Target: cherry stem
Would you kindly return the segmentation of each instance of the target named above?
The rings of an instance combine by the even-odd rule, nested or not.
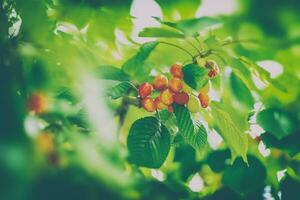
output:
[[[201,52],[200,51],[193,43],[188,40],[185,41],[192,46],[198,53],[200,55]]]
[[[163,41],[159,41],[159,43],[169,45],[177,48],[187,53],[187,55],[188,53],[190,57],[191,55],[192,59],[194,57],[190,52],[183,48],[175,44]]]

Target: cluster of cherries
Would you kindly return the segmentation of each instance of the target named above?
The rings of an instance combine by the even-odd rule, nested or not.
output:
[[[146,111],[151,112],[158,110],[168,109],[171,112],[173,112],[173,103],[182,105],[186,105],[190,112],[194,113],[199,112],[201,107],[203,108],[207,108],[210,100],[207,94],[209,90],[209,82],[199,92],[195,91],[187,85],[182,80],[184,75],[182,71],[182,64],[176,63],[170,66],[170,72],[171,77],[170,81],[165,75],[157,75],[154,79],[153,83],[151,84],[147,82],[144,83],[139,86],[138,93],[141,100],[141,105]],[[204,63],[205,67],[209,69],[208,75],[211,79],[218,75],[219,71],[218,67],[215,61],[209,60]],[[159,91],[159,95],[153,98],[152,95],[153,91]]]

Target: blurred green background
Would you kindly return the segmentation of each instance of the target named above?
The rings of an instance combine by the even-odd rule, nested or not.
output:
[[[229,199],[274,199],[293,200],[300,199],[300,135],[299,123],[300,115],[300,70],[299,64],[300,52],[300,2],[296,0],[188,0],[118,0],[112,1],[98,0],[0,0],[0,160],[0,200],[36,199],[40,200],[53,199]],[[154,39],[138,37],[138,33],[145,27],[160,26],[151,16],[159,17],[169,21],[205,16],[219,17],[224,23],[222,27],[213,31],[220,39],[230,37],[241,40],[255,40],[255,43],[241,43],[233,45],[231,50],[260,64],[288,89],[284,92],[272,86],[261,86],[256,107],[262,106],[269,109],[269,113],[265,113],[269,121],[250,122],[249,135],[249,168],[239,158],[233,165],[229,164],[230,153],[216,132],[209,133],[209,147],[198,153],[189,146],[173,147],[164,165],[159,169],[140,168],[128,163],[127,158],[126,138],[131,124],[137,119],[150,114],[135,107],[130,107],[122,123],[114,114],[121,102],[117,100],[111,101],[103,96],[104,90],[116,82],[99,80],[97,68],[102,65],[120,66],[136,53],[141,44]],[[159,70],[178,61],[184,62],[188,58],[186,54],[171,47],[161,45],[153,52],[148,60],[149,67]],[[28,101],[33,94],[44,98],[37,100],[46,111],[38,115],[28,111]],[[238,118],[247,115],[248,111],[239,110],[232,101],[233,106],[227,108],[229,113]],[[182,44],[186,48],[193,51],[190,45]],[[285,132],[285,136],[275,137]],[[258,79],[255,84],[260,86]]]

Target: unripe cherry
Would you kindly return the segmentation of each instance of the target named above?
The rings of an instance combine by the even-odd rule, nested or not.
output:
[[[46,109],[47,105],[47,101],[45,96],[41,93],[37,92],[33,93],[32,93],[27,102],[27,106],[28,110],[35,113],[35,114],[39,114],[43,113]]]
[[[187,103],[189,99],[189,95],[188,94],[184,92],[179,92],[181,93],[175,93],[174,98],[174,102],[178,104],[183,105]]]
[[[201,105],[203,108],[207,108],[209,104],[209,102],[210,100],[208,95],[204,93],[199,93],[198,97],[200,101]]]
[[[166,106],[161,100],[161,98],[159,95],[157,98],[156,96],[154,103],[155,101],[156,108],[161,110],[167,108],[167,104]]]
[[[150,95],[151,95],[153,88],[153,87],[150,83],[146,82],[144,83],[139,86],[138,93],[141,98],[144,98]]]
[[[172,65],[171,64],[170,71],[171,75],[174,77],[180,78],[181,79],[183,78],[182,65],[181,63],[176,63]]]
[[[169,88],[174,92],[176,92],[176,93],[181,91],[183,87],[183,81],[181,79],[174,77],[170,80],[169,84]]]
[[[166,89],[162,91],[160,95],[160,100],[166,105],[171,105],[174,101],[174,94],[171,90],[167,89]]]
[[[205,86],[204,84],[204,86],[200,91],[200,93],[204,93],[207,94],[209,92],[210,88],[210,84],[208,81]]]
[[[166,88],[168,84],[168,80],[166,76],[162,75],[158,75],[154,78],[153,85],[154,89],[158,90],[162,90]]]
[[[186,84],[184,82],[183,85],[182,91],[188,94],[192,93],[192,91],[193,89]]]
[[[154,112],[156,110],[156,106],[154,100],[152,98],[148,97],[147,97],[143,99],[141,103],[144,109],[149,112]]]
[[[200,111],[200,106],[201,108],[200,104],[199,99],[193,95],[190,95],[189,100],[187,103],[187,107],[188,109],[191,113],[195,113]]]

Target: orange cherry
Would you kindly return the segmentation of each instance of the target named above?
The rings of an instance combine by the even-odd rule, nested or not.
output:
[[[174,77],[170,80],[169,85],[169,87],[172,91],[177,93],[181,91],[183,88],[183,81],[181,79]]]
[[[179,92],[181,93],[175,93],[174,98],[174,102],[178,104],[182,105],[187,103],[189,99],[189,95],[188,94],[184,92]]]
[[[168,80],[166,76],[162,75],[157,75],[154,80],[153,83],[154,89],[158,90],[162,90],[166,88],[168,84]]]
[[[212,78],[216,77],[219,73],[219,68],[213,68],[215,69],[211,69],[208,74],[209,77]]]
[[[170,105],[172,104],[174,100],[173,95],[174,97],[174,94],[171,90],[167,89],[166,89],[162,91],[160,95],[160,100],[166,105]]]
[[[154,101],[157,108],[158,109],[162,110],[163,109],[167,108],[167,104],[166,106],[161,100],[161,97],[159,96],[157,97],[156,97]]]
[[[171,75],[178,78],[182,79],[183,78],[182,65],[181,63],[176,63],[172,65],[171,64],[170,71]]]
[[[203,108],[207,108],[209,104],[209,102],[210,100],[208,95],[204,93],[199,93],[198,97],[200,101],[201,105]]]
[[[153,99],[149,97],[147,97],[143,99],[142,102],[141,102],[144,109],[149,112],[154,112],[156,109],[156,105]]]
[[[144,98],[150,95],[151,95],[153,88],[153,87],[150,83],[146,82],[144,83],[139,86],[138,93],[141,98]]]
[[[43,113],[46,109],[47,105],[47,101],[45,96],[41,93],[37,92],[31,94],[27,102],[27,106],[28,110],[34,112],[35,114],[39,114]]]

